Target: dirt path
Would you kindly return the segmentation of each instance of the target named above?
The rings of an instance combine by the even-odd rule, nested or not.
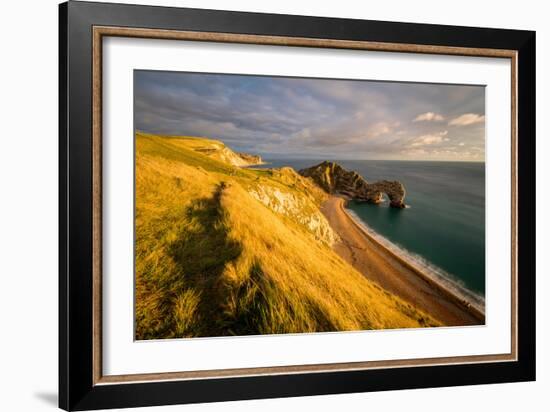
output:
[[[376,282],[385,289],[409,302],[449,326],[485,324],[482,315],[467,307],[456,297],[426,278],[420,273],[409,266],[381,245],[356,224],[350,216],[345,212],[344,205],[345,200],[339,197],[331,196],[323,205],[321,210],[328,220],[333,229],[340,236],[341,241],[334,245],[334,249],[338,254],[368,278]]]

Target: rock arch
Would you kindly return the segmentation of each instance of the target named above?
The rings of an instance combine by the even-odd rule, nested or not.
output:
[[[368,183],[363,177],[354,171],[347,171],[336,163],[325,161],[315,166],[300,170],[300,174],[311,179],[328,193],[339,193],[358,200],[376,204],[380,203],[383,199],[383,192],[387,195],[390,200],[390,206],[396,208],[405,208],[404,200],[406,192],[402,183],[398,181],[394,181],[384,180],[372,183]]]
[[[382,194],[385,193],[388,197],[390,201],[390,206],[396,208],[405,208],[404,198],[405,199],[406,192],[403,184],[398,181],[393,181],[383,180],[370,184],[366,183],[366,194],[363,199],[369,202],[377,204],[382,201]]]

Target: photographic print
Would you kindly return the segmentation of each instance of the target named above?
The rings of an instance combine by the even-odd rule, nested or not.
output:
[[[327,332],[485,325],[485,86],[463,85],[134,70],[135,183],[135,340]]]
[[[59,7],[59,406],[72,411],[151,406],[527,381],[536,379],[535,156],[535,35],[533,31],[365,20],[71,1]]]

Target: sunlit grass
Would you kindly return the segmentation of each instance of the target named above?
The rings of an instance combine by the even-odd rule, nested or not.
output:
[[[136,339],[308,332],[415,327],[438,324],[434,320],[398,298],[391,295],[364,277],[332,251],[328,245],[318,240],[292,216],[283,216],[274,212],[252,197],[248,190],[261,184],[291,192],[304,199],[303,208],[314,208],[325,198],[323,192],[290,170],[271,171],[236,168],[196,149],[208,144],[210,140],[195,138],[167,138],[137,133],[136,142]]]

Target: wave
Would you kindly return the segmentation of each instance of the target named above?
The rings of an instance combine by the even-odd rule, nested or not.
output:
[[[430,278],[432,281],[467,303],[485,315],[485,297],[467,288],[463,282],[441,268],[435,265],[422,256],[408,250],[400,245],[394,243],[374,230],[365,222],[352,210],[346,208],[346,211],[352,218],[367,234],[373,238],[384,247]]]

